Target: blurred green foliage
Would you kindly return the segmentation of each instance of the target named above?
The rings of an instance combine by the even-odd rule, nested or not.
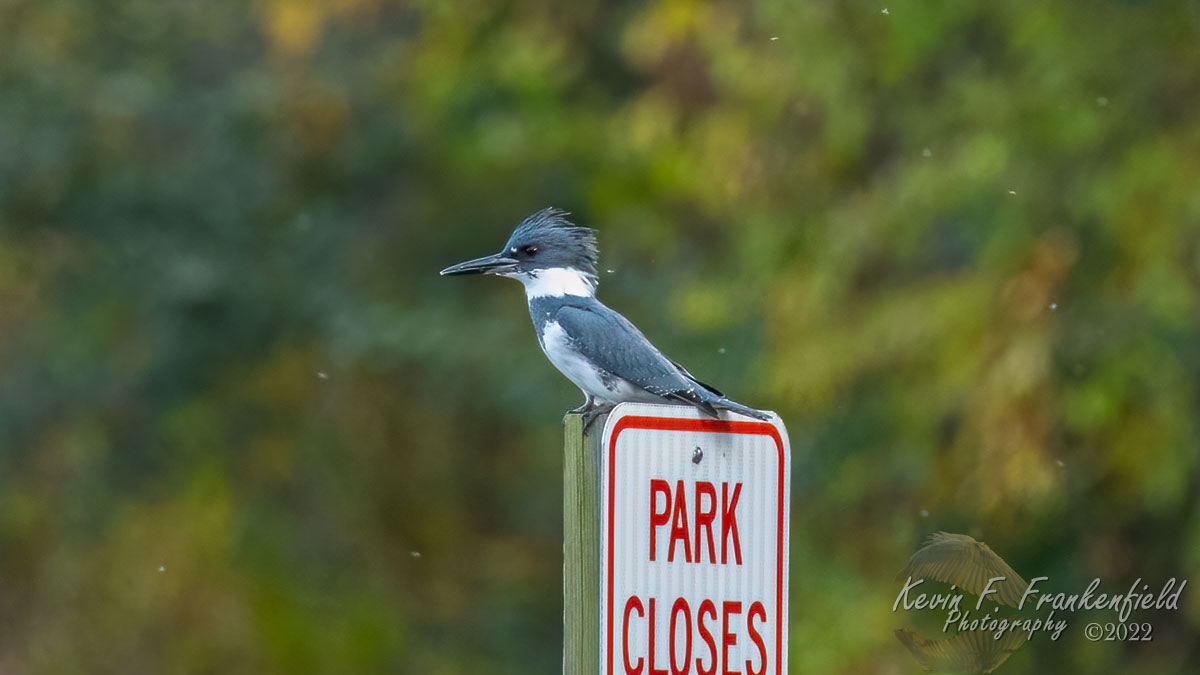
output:
[[[637,322],[668,353],[739,400],[782,413],[794,444],[790,667],[801,673],[912,673],[920,669],[891,634],[908,620],[891,612],[896,574],[925,535],[942,528],[983,538],[1025,576],[1049,575],[1059,589],[1193,575],[1200,566],[1200,6],[1193,2],[924,3],[708,2],[282,0],[0,0],[0,626],[0,671],[15,673],[554,673],[561,658],[561,416],[580,396],[538,353],[516,283],[437,278],[444,264],[494,251],[521,216],[554,203],[601,230],[602,298]],[[1199,659],[1200,609],[1186,592],[1183,612],[1157,614],[1152,644],[1089,643],[1074,629],[1058,642],[1033,639],[1003,667],[1006,672],[1187,672]]]

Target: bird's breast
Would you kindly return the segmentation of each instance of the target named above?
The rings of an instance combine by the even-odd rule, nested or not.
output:
[[[601,371],[578,351],[570,337],[557,322],[547,321],[539,335],[541,346],[548,359],[557,369],[583,391],[601,400],[612,400],[615,384],[609,376]]]

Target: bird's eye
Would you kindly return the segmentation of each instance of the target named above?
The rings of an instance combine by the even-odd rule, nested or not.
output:
[[[539,250],[537,246],[532,244],[525,246],[521,249],[523,253],[529,256],[535,255]]]

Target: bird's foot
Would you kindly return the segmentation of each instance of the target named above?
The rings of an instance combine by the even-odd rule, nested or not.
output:
[[[611,412],[615,407],[616,403],[594,403],[589,407],[585,405],[586,409],[577,411],[582,414],[583,430],[586,432],[594,421],[600,416]]]

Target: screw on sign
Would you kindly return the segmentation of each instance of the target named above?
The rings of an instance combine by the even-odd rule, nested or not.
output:
[[[785,429],[776,416],[769,421],[714,420],[682,407],[637,404],[619,407],[605,423],[601,447],[601,672],[607,675],[759,675],[787,673],[787,560],[790,456]],[[703,448],[702,461],[694,461],[697,446]]]

